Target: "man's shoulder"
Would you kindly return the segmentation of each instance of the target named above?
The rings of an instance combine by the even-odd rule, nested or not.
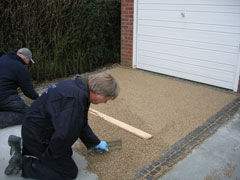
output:
[[[62,95],[64,97],[70,97],[75,98],[84,97],[88,98],[88,91],[84,84],[80,82],[80,86],[79,84],[76,84],[75,80],[69,79],[67,80],[63,80],[53,84],[52,85],[48,87],[48,91],[54,91],[54,93],[58,93]]]
[[[7,56],[7,54],[4,54],[0,56],[0,60],[5,59]]]
[[[78,79],[66,79],[68,80],[63,80],[58,82],[57,84],[56,82],[56,85],[63,88],[74,89],[82,91],[86,91],[88,90],[87,86],[82,80]]]
[[[1,56],[0,57],[0,62],[5,62],[3,61],[9,62],[9,60],[12,60],[11,57],[8,56],[10,55],[6,54]]]
[[[20,61],[19,57],[17,55],[13,54],[7,54],[0,56],[0,62],[4,63],[11,64],[19,66],[24,67],[24,66]]]

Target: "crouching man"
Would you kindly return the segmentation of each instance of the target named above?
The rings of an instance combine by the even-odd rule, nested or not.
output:
[[[18,93],[18,89],[19,87],[26,96],[35,101],[39,96],[33,87],[30,75],[26,67],[25,66],[35,63],[32,58],[32,52],[27,48],[21,48],[15,53],[11,53],[4,55],[0,56],[0,129],[10,126],[21,124],[25,114],[29,107],[25,103],[21,98]]]
[[[71,147],[79,137],[88,149],[93,147],[108,151],[108,146],[106,142],[100,140],[91,129],[88,123],[88,112],[90,103],[96,104],[105,103],[109,100],[115,99],[118,95],[120,90],[116,81],[109,73],[103,72],[84,79],[75,78],[74,80],[65,80],[50,86],[32,105],[26,115],[22,127],[22,138],[13,135],[9,136],[8,143],[11,148],[9,153],[13,155],[8,164],[5,170],[5,174],[8,175],[14,174],[20,170],[22,170],[22,176],[25,178],[41,179],[56,180],[69,180],[77,178],[78,171],[77,167],[71,156],[72,156],[72,151]]]

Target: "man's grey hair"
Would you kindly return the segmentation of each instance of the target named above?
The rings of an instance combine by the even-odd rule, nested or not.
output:
[[[111,97],[114,99],[117,97],[120,91],[120,89],[117,82],[114,77],[110,74],[106,72],[101,72],[103,73],[100,73],[92,75],[88,78],[88,82],[90,90],[91,91],[94,93],[101,95],[104,98]]]

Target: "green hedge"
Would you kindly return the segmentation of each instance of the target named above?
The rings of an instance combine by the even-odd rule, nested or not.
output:
[[[1,51],[5,53],[12,51],[16,52],[19,47],[27,47],[32,50],[34,59],[37,62],[30,69],[33,79],[38,81],[49,80],[59,77],[63,77],[74,74],[80,74],[94,69],[110,63],[118,63],[120,60],[120,0],[32,0],[2,0],[0,3],[0,10],[1,14],[0,21],[0,41]]]

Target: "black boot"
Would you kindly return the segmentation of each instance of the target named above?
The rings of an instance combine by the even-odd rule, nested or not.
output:
[[[20,142],[21,144],[21,138],[17,136],[13,135],[10,135],[8,139],[8,144],[11,148],[10,149],[10,154],[11,156],[14,152],[21,153],[21,147]]]
[[[23,162],[23,158],[21,154],[16,152],[15,152],[11,159],[9,160],[9,164],[6,168],[4,172],[7,175],[17,174],[21,169],[22,171]]]

